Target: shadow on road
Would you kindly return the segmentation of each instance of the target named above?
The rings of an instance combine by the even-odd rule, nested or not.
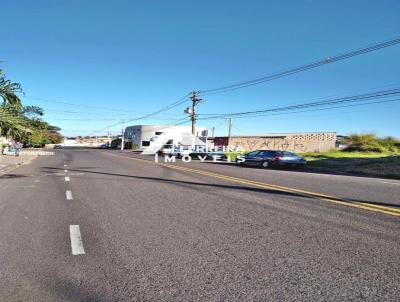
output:
[[[17,174],[5,174],[1,176],[0,175],[0,179],[7,179],[22,178],[26,177],[28,176]]]
[[[112,300],[105,297],[107,295],[102,292],[98,293],[102,290],[98,288],[88,288],[81,283],[77,281],[73,282],[64,278],[59,278],[56,276],[51,276],[53,281],[51,285],[49,283],[48,288],[52,294],[56,295],[60,300],[56,300],[59,301],[84,302],[111,302]]]
[[[321,199],[319,196],[311,194],[291,192],[277,189],[268,189],[251,187],[234,185],[225,185],[213,183],[202,183],[187,181],[169,179],[153,177],[149,177],[133,175],[111,173],[107,172],[92,171],[80,169],[69,169],[69,171],[78,172],[121,177],[126,178],[145,180],[163,183],[168,183],[185,186],[189,185],[192,186],[211,187],[244,191],[273,194],[276,195],[307,198]],[[400,208],[400,205],[395,204],[352,199],[347,199],[345,200],[341,198],[330,197],[325,199],[336,201],[347,202],[351,203],[354,202],[361,202],[367,204],[386,206]],[[41,169],[46,169],[47,174],[48,173],[55,170],[57,171],[64,170],[60,168],[48,167],[44,167]]]

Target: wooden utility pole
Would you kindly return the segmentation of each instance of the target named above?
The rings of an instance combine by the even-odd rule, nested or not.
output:
[[[228,136],[228,138],[230,138],[232,133],[232,117],[230,117],[229,120]]]
[[[192,135],[195,135],[196,129],[195,130],[196,118],[195,112],[196,100],[196,93],[194,90],[192,93],[192,98],[191,96],[192,102],[191,114],[192,128]]]
[[[192,105],[190,115],[191,113],[192,129],[192,135],[195,135],[196,133],[196,105],[197,105],[203,100],[197,98],[197,92],[193,90],[191,99],[192,101]]]

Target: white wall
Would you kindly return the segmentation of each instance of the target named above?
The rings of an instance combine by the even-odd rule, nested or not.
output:
[[[139,149],[143,148],[142,143],[144,141],[149,141],[157,135],[164,134],[162,133],[167,133],[171,135],[171,137],[180,137],[186,135],[191,135],[191,126],[181,126],[159,125],[137,125],[133,126],[130,126],[125,129],[124,137],[126,142],[131,142],[135,144]],[[207,127],[196,127],[196,136],[203,136],[201,132],[207,131]]]
[[[11,141],[5,137],[0,136],[0,143],[3,144],[7,144]]]
[[[76,140],[74,139],[66,139],[63,141],[63,145],[66,146],[77,146],[78,144]]]

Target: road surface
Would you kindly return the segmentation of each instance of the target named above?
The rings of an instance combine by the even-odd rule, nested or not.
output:
[[[398,301],[400,294],[400,181],[250,168],[240,168],[228,165],[195,163],[156,164],[150,160],[130,153],[105,150],[65,149],[52,156],[42,156],[31,163],[0,177],[0,301],[289,301]]]

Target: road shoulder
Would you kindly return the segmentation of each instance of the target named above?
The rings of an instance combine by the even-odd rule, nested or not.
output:
[[[18,157],[13,156],[9,155],[1,155],[0,158],[0,176],[10,172],[21,166],[26,165],[32,163],[30,162],[39,156],[36,155],[22,155]]]

